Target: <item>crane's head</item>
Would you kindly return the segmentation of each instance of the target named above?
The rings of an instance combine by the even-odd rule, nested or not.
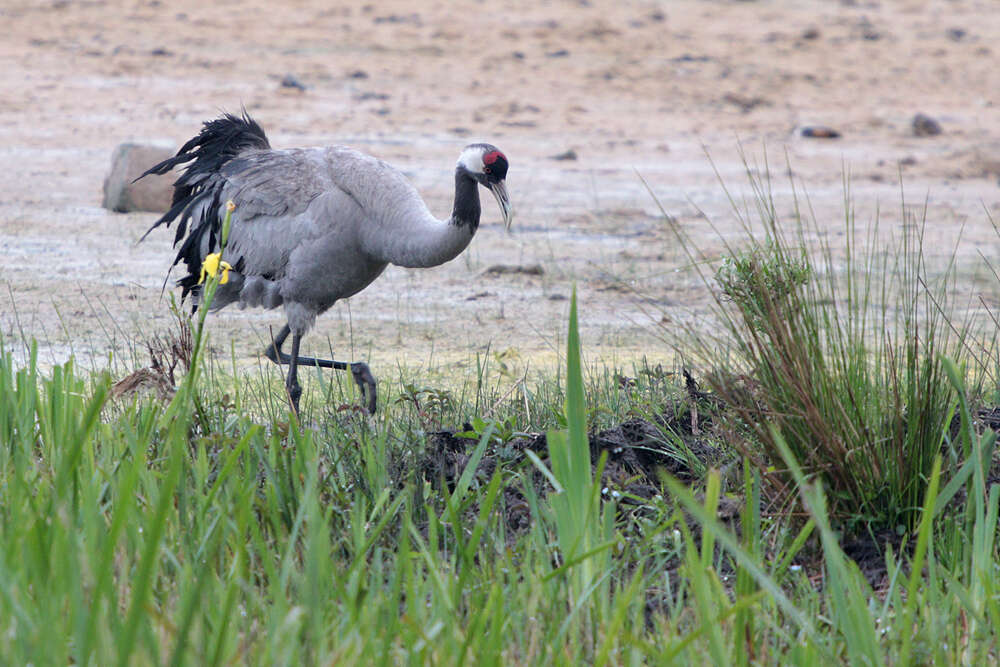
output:
[[[504,220],[505,227],[509,230],[513,216],[513,211],[506,188],[505,181],[508,168],[508,162],[506,156],[493,145],[480,143],[467,146],[461,154],[456,168],[466,173],[474,180],[491,191],[498,203]]]

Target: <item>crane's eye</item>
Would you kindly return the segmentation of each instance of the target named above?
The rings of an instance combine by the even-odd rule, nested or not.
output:
[[[484,164],[483,171],[485,174],[489,174],[491,173],[491,169],[489,166],[485,166]]]

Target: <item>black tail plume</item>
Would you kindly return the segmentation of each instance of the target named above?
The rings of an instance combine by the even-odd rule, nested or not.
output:
[[[135,180],[140,179],[150,174],[162,175],[179,165],[190,162],[175,182],[171,208],[150,227],[139,241],[144,240],[148,234],[161,225],[169,226],[174,220],[179,218],[174,241],[175,246],[183,240],[195,211],[201,210],[201,219],[196,221],[175,259],[174,265],[185,259],[190,275],[178,281],[182,288],[182,298],[195,289],[201,261],[202,236],[209,234],[208,247],[212,247],[224,213],[224,203],[219,201],[223,182],[218,176],[224,165],[246,150],[271,148],[269,142],[262,128],[244,110],[241,117],[227,113],[217,119],[205,122],[200,133],[183,145],[176,155],[152,167]]]
[[[136,181],[150,174],[162,175],[179,165],[195,160],[175,182],[171,208],[148,229],[143,238],[162,223],[168,225],[183,212],[175,239],[175,244],[183,238],[191,211],[191,206],[203,192],[205,183],[212,175],[218,173],[223,165],[247,149],[270,149],[270,144],[262,128],[244,110],[241,118],[228,113],[217,119],[205,122],[200,133],[183,145],[176,155],[155,165],[138,177]]]

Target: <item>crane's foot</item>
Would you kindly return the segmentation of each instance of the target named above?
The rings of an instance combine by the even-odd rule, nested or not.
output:
[[[298,366],[311,366],[341,370],[350,370],[354,380],[360,389],[363,407],[369,414],[374,414],[377,403],[377,394],[376,381],[367,364],[363,362],[345,362],[298,355],[298,342],[300,337],[293,337],[293,350],[291,354],[282,352],[281,347],[290,333],[290,327],[286,324],[270,344],[265,347],[263,354],[275,364],[287,364],[291,366],[286,383],[286,389],[293,407],[298,414],[298,404],[302,391],[297,381],[296,372]]]
[[[367,401],[366,409],[369,414],[374,414],[376,409],[377,399],[377,394],[376,381],[367,364],[363,362],[355,362],[350,364],[350,369],[354,380],[359,388],[363,402]]]

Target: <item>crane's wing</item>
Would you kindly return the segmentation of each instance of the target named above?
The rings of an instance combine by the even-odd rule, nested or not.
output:
[[[178,281],[184,297],[193,290],[197,295],[202,263],[207,254],[219,251],[227,201],[235,202],[224,258],[241,274],[276,282],[287,274],[292,253],[306,256],[305,263],[339,264],[340,275],[320,275],[321,280],[336,277],[348,293],[361,288],[384,268],[384,261],[374,257],[378,244],[372,242],[373,230],[392,229],[393,211],[426,212],[426,208],[411,184],[397,171],[380,160],[345,147],[272,151],[262,129],[244,113],[242,118],[227,114],[205,124],[201,132],[183,146],[177,155],[151,168],[147,173],[165,174],[177,165],[189,163],[176,181],[172,208],[148,230],[177,221],[174,245],[180,245],[173,265],[184,262],[188,274]]]
[[[243,274],[261,276],[271,279],[280,278],[286,271],[290,254],[299,246],[312,243],[338,225],[361,214],[361,208],[351,195],[337,184],[326,167],[322,149],[296,149],[281,151],[262,151],[248,154],[228,163],[220,173],[220,206],[212,220],[220,227],[225,214],[225,202],[235,203],[226,253],[234,267]],[[221,239],[213,238],[199,249],[201,255],[218,250]]]
[[[197,288],[204,257],[220,250],[222,227],[230,200],[236,205],[231,217],[225,258],[240,274],[278,280],[286,273],[290,254],[299,246],[314,242],[337,225],[344,225],[364,214],[364,208],[349,192],[338,184],[330,170],[325,155],[329,151],[318,149],[298,149],[279,151],[258,149],[246,151],[221,165],[217,171],[202,178],[196,191],[173,217],[180,217],[174,245],[181,243],[173,264],[184,262],[188,273],[178,281],[184,296]]]
[[[398,227],[395,219],[402,216],[412,221],[413,214],[431,216],[413,185],[398,171],[381,160],[346,147],[253,151],[231,161],[220,172],[219,196],[214,200],[213,224],[221,226],[227,200],[235,203],[225,254],[241,274],[280,279],[288,272],[305,271],[319,280],[326,280],[330,296],[347,296],[380,273],[386,262],[379,254],[376,237]],[[218,240],[212,233],[191,257],[200,263],[207,253],[216,251]],[[290,267],[291,253],[309,266]],[[335,291],[333,282],[341,286]]]

